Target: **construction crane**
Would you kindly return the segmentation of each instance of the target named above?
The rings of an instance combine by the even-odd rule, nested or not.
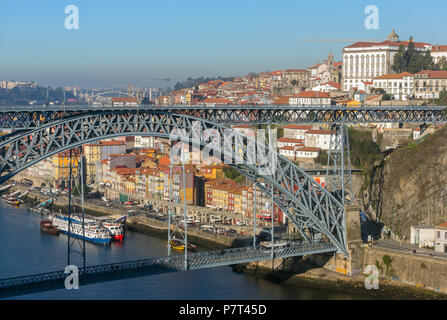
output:
[[[116,84],[114,85],[121,88],[122,87],[126,87],[127,85],[128,89],[128,93],[131,98],[132,94],[132,89],[139,89],[133,85],[129,83],[130,84]]]

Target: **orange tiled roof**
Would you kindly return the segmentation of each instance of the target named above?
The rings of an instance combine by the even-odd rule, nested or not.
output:
[[[400,79],[405,77],[409,77],[413,76],[413,74],[406,72],[402,72],[404,73],[394,74],[385,74],[381,76],[374,78],[377,79]]]
[[[344,48],[353,48],[372,47],[383,46],[385,45],[398,47],[401,45],[408,47],[409,43],[409,41],[394,42],[387,40],[386,41],[380,42],[358,42],[353,44],[346,47]],[[423,47],[428,46],[431,44],[419,42],[413,42],[414,46],[417,48],[425,48]]]
[[[308,133],[306,134],[314,134],[329,135],[332,133],[331,130],[310,130],[306,132]]]
[[[442,79],[447,78],[447,71],[436,71],[428,70],[424,70],[418,73],[419,74],[428,74],[429,76],[429,78],[436,79]]]
[[[432,48],[432,52],[447,52],[447,45],[434,45]]]
[[[330,96],[330,94],[326,92],[307,91],[306,91],[299,93],[299,97],[304,98],[329,98]]]

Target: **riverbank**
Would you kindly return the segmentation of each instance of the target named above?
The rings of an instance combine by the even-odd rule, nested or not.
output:
[[[270,268],[265,266],[265,262],[260,262],[250,263],[233,266],[233,271],[250,275],[277,283],[301,287],[322,289],[358,295],[365,299],[396,300],[447,300],[447,295],[415,287],[398,281],[394,281],[386,279],[379,279],[379,289],[366,290],[365,285],[365,276],[359,275],[350,277],[319,267],[310,264],[305,261],[295,264],[294,267],[302,270],[290,272],[279,270],[272,272]]]
[[[396,281],[380,280],[380,290],[366,290],[364,284],[365,277],[361,275],[353,277],[344,276],[326,269],[317,267],[302,263],[302,270],[297,272],[287,272],[279,270],[273,272],[267,267],[269,262],[260,262],[253,264],[233,265],[233,271],[243,273],[268,280],[274,283],[285,284],[298,287],[315,288],[354,294],[366,299],[447,299],[447,296],[439,293],[429,291]],[[200,248],[207,249],[222,249],[237,246],[237,241],[242,239],[231,239],[222,235],[208,233],[198,230],[188,229],[188,240]],[[148,218],[142,214],[138,216],[129,217],[126,227],[129,230],[135,231],[166,240],[167,236],[167,223],[159,220]],[[108,207],[102,207],[86,202],[86,213],[98,216],[120,216],[125,214],[126,209],[114,209],[113,213]],[[55,201],[53,208],[55,210],[68,211],[63,198]],[[37,194],[32,194],[29,199],[31,203],[37,200],[38,202],[48,199]]]

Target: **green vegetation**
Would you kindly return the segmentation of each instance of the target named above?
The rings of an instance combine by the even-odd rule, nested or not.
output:
[[[372,140],[371,133],[370,131],[362,131],[349,128],[349,140],[351,161],[351,165],[358,168],[362,169],[367,172],[371,170],[376,162],[382,159],[382,154],[379,145]]]
[[[398,51],[394,57],[392,68],[396,73],[408,72],[411,73],[417,73],[423,70],[433,70],[437,68],[433,61],[433,60],[429,51],[425,54],[418,53],[415,49],[414,44],[411,37],[409,44],[407,49],[402,44],[399,48]]]
[[[82,190],[80,185],[78,184],[73,188],[72,193],[73,196],[81,196],[81,192]],[[85,183],[84,186],[84,196],[87,196],[91,190]]]
[[[225,178],[233,180],[234,179],[241,175],[237,170],[232,167],[228,166],[225,166],[223,169],[224,174]]]
[[[315,160],[316,163],[326,166],[328,161],[328,152],[324,150],[323,149]]]
[[[444,87],[444,89],[440,92],[439,97],[439,99],[437,99],[433,102],[437,105],[440,106],[447,106],[447,92]]]
[[[232,167],[228,166],[227,168],[227,166],[223,168],[223,170],[225,178],[230,179],[239,184],[245,184],[246,182],[246,178],[238,171]]]
[[[371,88],[371,93],[376,94],[382,94],[383,96],[382,95],[382,100],[391,100],[391,95],[386,93],[386,91],[382,88]]]
[[[364,189],[368,188],[370,173],[374,167],[376,162],[382,160],[383,158],[379,145],[372,140],[371,131],[363,131],[350,128],[348,129],[350,152],[351,166],[364,170],[366,172],[365,177],[367,177],[362,187]],[[320,165],[327,166],[328,162],[328,152],[322,150],[315,161]],[[383,138],[379,135],[378,139],[379,141]]]
[[[441,57],[440,61],[438,62],[437,67],[438,70],[447,71],[447,58],[445,57]]]
[[[376,261],[376,266],[382,275],[389,278],[394,276],[395,275],[395,271],[392,265],[393,259],[388,255],[384,255],[382,258],[382,262]]]

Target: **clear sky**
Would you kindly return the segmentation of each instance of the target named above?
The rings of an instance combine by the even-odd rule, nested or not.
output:
[[[155,78],[172,78],[170,86],[174,86],[175,81],[197,76],[240,76],[252,72],[271,71],[289,68],[305,68],[327,57],[331,49],[337,60],[341,59],[342,48],[348,44],[338,43],[298,42],[299,39],[383,39],[394,28],[403,41],[413,36],[415,40],[435,44],[447,44],[447,1],[441,0],[367,0],[321,0],[317,1],[279,0],[128,0],[124,1],[104,0],[0,0],[0,79],[33,80],[43,85],[78,85],[82,87],[108,87],[129,82],[137,86],[163,86],[163,82],[148,80]],[[64,25],[66,16],[64,10],[67,5],[76,5],[79,10],[79,30],[67,30]],[[367,30],[363,25],[367,16],[364,12],[367,5],[376,5],[379,10],[379,30]]]

